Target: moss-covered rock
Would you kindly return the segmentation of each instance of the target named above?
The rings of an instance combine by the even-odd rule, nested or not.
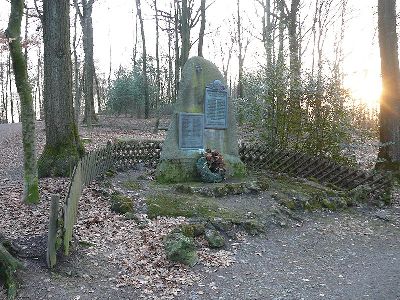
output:
[[[124,215],[124,214],[133,213],[134,210],[133,207],[132,199],[119,193],[114,193],[111,197],[111,210],[116,213]]]
[[[182,263],[190,266],[194,266],[198,261],[198,257],[196,251],[196,249],[193,238],[186,236],[180,232],[173,232],[166,236],[164,240],[164,244],[166,253],[168,259],[173,261]]]
[[[205,238],[207,241],[210,248],[221,248],[225,246],[225,240],[223,236],[216,230],[215,229],[207,228],[205,231]]]
[[[255,219],[247,219],[249,220],[244,220],[242,223],[242,225],[245,231],[252,235],[257,235],[265,232],[265,227],[259,220]]]
[[[202,223],[194,223],[192,224],[185,224],[181,225],[181,231],[185,236],[192,237],[197,237],[205,233],[205,225]]]

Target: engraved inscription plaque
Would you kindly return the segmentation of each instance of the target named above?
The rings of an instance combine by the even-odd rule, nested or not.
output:
[[[205,128],[212,129],[227,129],[227,90],[220,80],[215,80],[214,82],[206,87],[205,98],[205,105],[204,109],[205,113]]]
[[[184,113],[180,112],[179,115],[179,148],[184,150],[197,149],[204,149],[204,114],[192,113]]]

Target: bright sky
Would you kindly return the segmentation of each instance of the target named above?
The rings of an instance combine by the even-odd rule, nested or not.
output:
[[[345,84],[349,87],[356,98],[361,98],[371,106],[378,101],[380,93],[380,66],[377,30],[376,0],[363,0],[360,6],[360,0],[349,0],[349,4],[344,43],[344,50],[345,58],[344,62]],[[110,43],[112,50],[112,65],[113,71],[117,70],[119,65],[128,66],[131,62],[135,23],[134,18],[135,0],[97,0],[93,12],[94,36],[94,52],[96,64],[104,74],[108,76]],[[205,39],[205,57],[211,60],[221,67],[221,54],[215,54],[220,42],[224,43],[229,40],[230,21],[236,12],[236,1],[230,0],[216,0],[207,12],[207,35]],[[242,16],[244,25],[251,29],[246,34],[258,35],[256,32],[260,32],[261,20],[258,16],[261,8],[249,0],[242,0]],[[155,37],[154,20],[152,20],[152,11],[147,1],[142,0],[143,12],[145,19],[146,34],[148,50],[153,55],[155,47]],[[244,65],[251,69],[256,67],[262,60],[259,55],[263,51],[260,43],[255,37],[250,37],[251,41]],[[9,4],[7,0],[0,0],[0,28],[6,28],[9,10]],[[332,37],[327,39],[325,46],[326,52],[334,48]],[[159,9],[169,10],[168,6],[163,8],[167,1],[159,1]],[[233,72],[237,69],[237,59],[233,58],[231,65]],[[161,45],[162,51],[167,52],[167,42],[165,38]],[[309,5],[309,0],[303,0],[304,6]],[[197,44],[193,48],[193,55],[197,50]],[[197,37],[197,32],[193,32],[193,37]],[[329,32],[333,32],[338,28],[333,28]]]

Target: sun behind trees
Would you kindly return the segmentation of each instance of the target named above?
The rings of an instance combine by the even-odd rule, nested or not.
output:
[[[379,40],[381,63],[382,85],[383,88],[380,103],[380,115],[379,119],[380,127],[380,140],[381,144],[378,156],[377,168],[380,168],[399,172],[400,160],[400,138],[399,134],[400,118],[399,100],[400,94],[400,75],[398,53],[398,39],[396,31],[396,0],[378,0],[378,24]]]

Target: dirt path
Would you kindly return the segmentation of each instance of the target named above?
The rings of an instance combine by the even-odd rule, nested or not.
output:
[[[194,268],[193,272],[198,274],[193,285],[184,286],[176,291],[175,299],[193,300],[214,299],[382,299],[400,299],[400,205],[398,196],[393,207],[383,209],[357,208],[340,213],[320,212],[304,215],[304,221],[288,228],[274,229],[259,237],[247,237],[241,242],[231,242],[226,250],[232,251],[235,262],[231,266],[224,268],[200,264]],[[56,269],[52,271],[46,270],[42,254],[39,258],[21,258],[27,268],[17,273],[22,283],[18,299],[140,299],[172,299],[168,296],[164,298],[159,295],[146,296],[144,288],[139,285],[119,286],[117,278],[124,271],[117,265],[110,263],[110,256],[119,245],[109,245],[108,251],[98,251],[95,256],[88,248],[81,246],[69,257],[60,262]],[[10,198],[10,190],[2,194],[3,189],[20,180],[22,172],[20,133],[20,124],[1,124],[0,132],[0,218],[7,216],[7,208],[17,200]],[[93,138],[101,141],[114,135],[111,131],[99,128]],[[27,244],[43,245],[44,229],[40,227],[40,233],[34,241],[24,239]],[[110,224],[118,224],[115,234],[125,229],[122,225],[127,224],[110,218]],[[1,225],[4,220],[0,220],[0,231],[13,232],[12,224]],[[41,145],[44,133],[40,128],[38,140]],[[82,212],[81,219],[91,216],[89,212]],[[32,211],[32,217],[36,217],[37,209]],[[137,136],[125,131],[120,134]],[[139,261],[131,261],[131,265],[137,265]],[[167,269],[174,269],[174,265],[167,265]],[[133,234],[141,231],[135,227]],[[0,300],[5,294],[0,290]],[[15,236],[23,229],[16,229]],[[100,224],[98,235],[102,234]],[[18,195],[20,191],[11,190]],[[96,204],[89,203],[91,208]],[[153,137],[149,132],[146,136]],[[43,253],[43,248],[37,251]]]

